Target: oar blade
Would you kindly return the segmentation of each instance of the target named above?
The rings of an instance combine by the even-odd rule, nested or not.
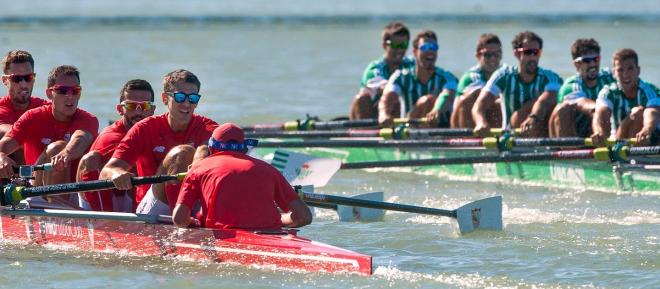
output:
[[[328,159],[318,158],[303,154],[282,150],[276,150],[272,159],[271,164],[281,172],[291,185],[312,185],[315,187],[320,187],[325,186],[333,175],[340,169],[341,161],[334,159]]]
[[[385,214],[385,210],[351,206],[339,205],[337,207],[337,211],[340,221],[345,222],[352,222],[356,221],[363,222],[372,222],[383,221]],[[361,194],[350,197],[353,198],[358,199],[382,202],[384,201],[384,192],[372,192],[370,193]]]
[[[495,196],[489,198],[483,199],[466,204],[457,209],[457,218],[460,234],[466,234],[478,229],[503,230],[502,213],[502,196]]]

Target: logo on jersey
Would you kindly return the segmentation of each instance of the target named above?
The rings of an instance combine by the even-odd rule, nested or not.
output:
[[[70,133],[66,133],[63,137],[63,138],[66,142],[70,142],[69,141],[71,137],[71,134]]]
[[[42,138],[41,143],[47,145],[49,145],[52,141],[51,139],[47,138]]]
[[[165,151],[165,147],[163,146],[158,146],[154,147],[153,151],[156,152],[163,153]]]

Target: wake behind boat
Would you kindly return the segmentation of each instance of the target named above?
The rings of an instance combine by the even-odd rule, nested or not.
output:
[[[311,272],[343,272],[370,275],[372,271],[372,257],[297,236],[297,230],[283,230],[267,231],[193,228],[189,229],[178,228],[164,222],[168,218],[135,214],[66,210],[36,209],[13,209],[0,207],[0,240],[21,244],[47,245],[52,248],[75,248],[75,250],[127,254],[140,257],[153,256],[177,256],[189,261],[206,261],[254,266],[263,266]]]

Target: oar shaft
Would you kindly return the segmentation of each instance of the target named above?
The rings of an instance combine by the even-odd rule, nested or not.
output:
[[[66,193],[81,192],[108,189],[114,188],[114,183],[110,180],[96,180],[98,181],[93,181],[59,184],[23,188],[20,192],[23,199],[30,197],[52,195]],[[160,175],[156,176],[136,177],[131,179],[133,185],[140,185],[157,183],[180,179],[180,175]]]
[[[484,143],[484,139],[470,138],[460,138],[458,139],[434,139],[412,140],[379,140],[375,139],[371,140],[356,140],[352,139],[342,140],[316,140],[294,141],[279,142],[263,141],[259,141],[259,147],[284,148],[318,147],[482,147]]]
[[[302,201],[317,203],[329,203],[334,204],[369,208],[405,212],[442,216],[456,218],[456,211],[415,206],[411,205],[400,204],[376,201],[364,200],[338,196],[328,195],[305,192],[301,194]]]
[[[324,138],[347,137],[381,137],[387,139],[403,139],[412,138],[417,139],[433,137],[469,137],[474,136],[473,130],[466,128],[435,128],[417,129],[407,128],[397,129],[385,128],[383,129],[359,130],[351,129],[345,130],[309,131],[250,131],[245,133],[247,137],[260,138]],[[500,135],[503,131],[499,129],[492,129],[491,132],[494,135]]]
[[[360,119],[356,120],[347,120],[325,121],[302,120],[292,121],[280,124],[260,124],[249,126],[243,126],[244,131],[299,131],[322,130],[331,130],[351,128],[378,127],[379,124],[377,119]],[[426,119],[414,119],[401,118],[393,120],[395,125],[406,124],[418,125],[421,124],[426,123]]]
[[[343,163],[340,169],[359,169],[381,167],[385,168],[390,167],[401,167],[416,166],[439,165],[465,164],[478,163],[509,162],[562,159],[566,160],[573,159],[583,159],[594,158],[594,149],[586,149],[584,150],[558,151],[552,152],[538,152],[514,154],[510,153],[504,153],[499,155],[485,156],[472,156],[448,158],[442,158],[407,160],[377,161],[367,162],[359,162]]]

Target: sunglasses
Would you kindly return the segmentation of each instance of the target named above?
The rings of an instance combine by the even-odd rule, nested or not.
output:
[[[81,86],[70,86],[60,85],[56,85],[49,88],[52,91],[58,94],[67,95],[69,94],[74,95],[79,95],[81,92]]]
[[[438,48],[438,44],[433,42],[427,42],[419,46],[419,50],[423,52],[437,52],[439,47]]]
[[[197,104],[202,96],[200,94],[196,93],[187,94],[182,92],[169,92],[171,93],[167,93],[178,103],[182,103],[187,99],[192,104]]]
[[[146,102],[148,101],[142,102],[124,101],[120,103],[124,108],[131,111],[138,110],[143,111],[147,111],[155,108],[155,105],[151,102]]]
[[[491,50],[491,51],[484,49],[483,49],[479,51],[479,54],[484,57],[487,58],[501,57],[502,55],[502,51],[500,50]]]
[[[515,51],[519,53],[521,53],[528,56],[536,56],[540,54],[541,53],[541,49],[529,48],[517,48]]]
[[[395,49],[404,49],[404,50],[408,48],[408,42],[392,42],[391,40],[387,40],[386,43],[387,44],[388,44],[390,48]]]
[[[574,59],[574,62],[579,63],[579,62],[584,63],[600,62],[601,58],[598,54],[597,56],[584,56],[578,57]]]
[[[6,75],[2,75],[6,77],[12,82],[15,83],[19,83],[22,81],[31,82],[35,80],[36,76],[35,72],[30,74],[22,75],[14,74]]]

